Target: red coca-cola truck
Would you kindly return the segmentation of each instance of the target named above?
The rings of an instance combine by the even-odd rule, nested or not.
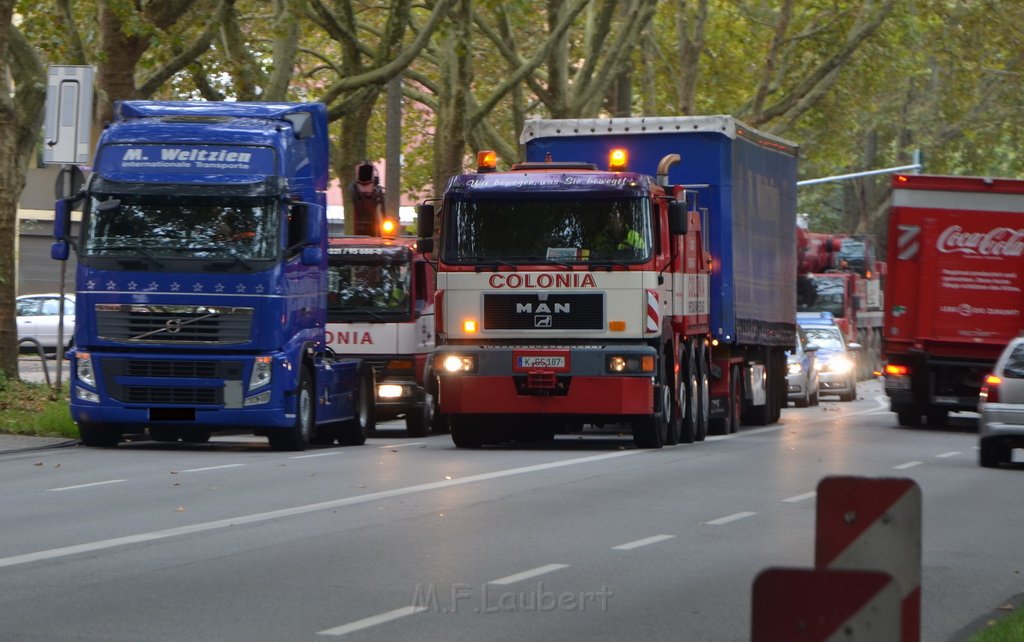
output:
[[[944,426],[950,412],[976,410],[981,382],[1008,341],[1024,329],[1024,180],[903,174],[893,176],[893,192],[888,234],[888,272],[883,344],[885,391],[901,426],[916,426],[925,418],[930,425]]]

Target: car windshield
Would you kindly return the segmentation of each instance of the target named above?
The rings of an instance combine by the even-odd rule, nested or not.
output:
[[[818,345],[821,350],[838,351],[845,350],[841,335],[838,328],[828,327],[803,327],[804,331],[807,337],[809,342]]]
[[[82,249],[84,257],[142,257],[154,260],[163,258],[228,259],[266,259],[275,257],[280,247],[278,209],[274,200],[266,197],[233,197],[229,202],[210,196],[176,196],[140,194],[94,194],[85,216]]]
[[[1004,367],[1004,375],[1008,378],[1024,378],[1024,343],[1019,343],[1010,355]]]
[[[455,263],[485,263],[498,261],[511,264],[535,262],[582,263],[604,260],[635,262],[646,260],[650,256],[652,236],[648,201],[641,198],[612,198],[588,199],[577,196],[561,197],[545,194],[543,198],[524,198],[518,194],[514,200],[491,198],[451,201],[442,253],[443,260]]]
[[[835,317],[842,317],[844,312],[844,298],[845,282],[843,277],[816,276],[810,279],[813,287],[802,290],[798,299],[798,312],[819,311],[831,312]]]

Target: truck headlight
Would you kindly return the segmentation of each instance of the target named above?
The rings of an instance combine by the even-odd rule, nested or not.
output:
[[[610,373],[650,373],[654,372],[655,366],[655,359],[653,355],[608,355],[606,362],[606,371]]]
[[[448,355],[439,355],[435,364],[435,369],[450,374],[475,372],[476,368],[476,356],[470,355],[446,354]]]
[[[255,359],[249,382],[249,390],[251,391],[267,385],[271,382],[272,376],[272,358],[268,356],[260,356]]]
[[[76,354],[76,375],[79,381],[93,387],[97,386],[96,385],[95,375],[90,353],[80,352]]]
[[[407,394],[407,386],[396,384],[379,384],[377,387],[377,392],[378,398],[390,400],[404,398]]]

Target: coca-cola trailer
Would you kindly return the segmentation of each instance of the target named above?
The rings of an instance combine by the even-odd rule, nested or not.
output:
[[[981,384],[1008,340],[1024,330],[1024,180],[922,175],[894,175],[888,238],[888,275],[884,327],[885,391],[901,426],[916,426],[924,416],[930,425],[944,426],[951,411],[976,411]]]

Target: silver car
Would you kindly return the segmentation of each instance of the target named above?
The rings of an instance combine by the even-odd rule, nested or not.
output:
[[[794,349],[787,351],[787,364],[788,400],[793,402],[796,407],[818,406],[819,402],[819,368],[815,355],[818,348],[816,344],[810,343],[802,328],[798,327],[797,340]]]
[[[984,467],[994,467],[1001,463],[1011,462],[1011,449],[1024,447],[1024,335],[1010,341],[998,359],[992,373],[985,378],[980,395],[978,410],[980,414],[979,431],[980,453],[980,465]]]
[[[22,295],[16,298],[17,326],[19,345],[20,350],[35,350],[34,341],[20,342],[24,339],[34,339],[47,351],[56,349],[58,345],[58,335],[60,318],[60,293]],[[72,343],[75,325],[75,296],[66,293],[64,307],[63,348],[68,348]]]

